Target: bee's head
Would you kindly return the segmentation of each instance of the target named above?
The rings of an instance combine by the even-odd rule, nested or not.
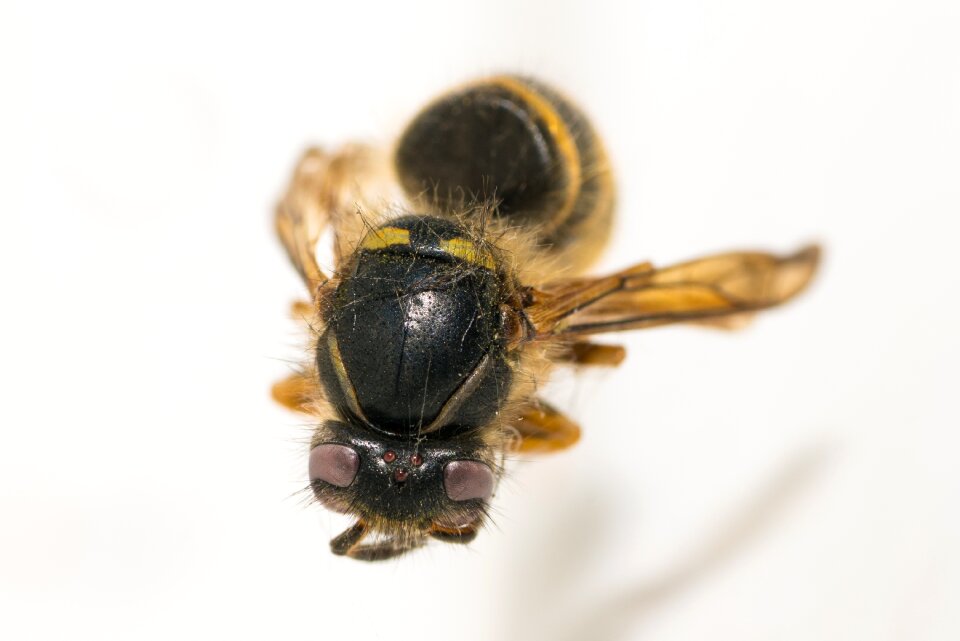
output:
[[[311,450],[309,461],[311,488],[319,501],[333,510],[357,515],[382,529],[427,531],[433,526],[455,529],[476,526],[482,519],[498,478],[498,467],[490,458],[489,450],[482,443],[468,438],[417,440],[395,439],[343,423],[330,421],[322,426],[319,439]]]

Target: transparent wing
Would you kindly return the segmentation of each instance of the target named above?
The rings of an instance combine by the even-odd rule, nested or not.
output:
[[[390,183],[382,156],[373,150],[361,145],[348,145],[332,154],[317,148],[308,149],[299,161],[288,189],[278,204],[275,214],[276,231],[289,257],[312,293],[316,293],[317,285],[326,281],[328,276],[319,265],[317,257],[318,244],[328,229],[333,231],[334,262],[338,264],[355,249],[355,243],[364,235],[366,222],[360,211],[374,211],[367,201],[367,193],[378,194],[396,199],[395,192],[390,190]]]
[[[790,255],[782,256],[760,252],[735,252],[703,258],[663,269],[657,269],[647,262],[606,277],[558,281],[532,291],[525,312],[537,337],[564,335],[584,335],[649,327],[681,322],[705,324],[727,328],[739,326],[752,313],[784,303],[802,291],[812,278],[819,262],[820,248],[812,245]]]
[[[329,156],[318,149],[309,149],[300,160],[288,190],[276,208],[275,225],[278,236],[293,264],[311,291],[320,283],[326,280],[327,276],[319,267],[316,255],[317,243],[330,222],[329,205],[324,197],[327,190],[326,176],[330,161]]]

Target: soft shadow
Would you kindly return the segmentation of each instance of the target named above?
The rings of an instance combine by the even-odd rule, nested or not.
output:
[[[597,541],[597,534],[603,531],[603,519],[611,520],[601,504],[585,496],[584,503],[569,511],[568,529],[553,534],[563,534],[552,554],[540,555],[536,563],[519,568],[518,577],[528,599],[535,599],[536,608],[516,608],[516,602],[507,623],[510,635],[503,638],[560,641],[615,641],[626,638],[639,621],[744,551],[761,536],[823,471],[831,450],[822,444],[796,454],[773,479],[722,526],[718,528],[689,557],[661,576],[624,591],[586,611],[569,606],[571,601],[562,597],[587,577],[591,560],[595,559],[603,544]],[[585,509],[599,519],[588,528],[583,525],[591,523],[590,514],[578,511]]]

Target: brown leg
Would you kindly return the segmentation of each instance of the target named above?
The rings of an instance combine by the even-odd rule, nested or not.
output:
[[[331,552],[336,555],[346,555],[353,549],[358,546],[363,537],[368,533],[368,525],[362,520],[358,520],[355,524],[330,541]]]
[[[475,526],[468,526],[461,528],[450,528],[440,525],[434,524],[429,531],[429,535],[436,539],[449,543],[464,544],[470,543],[476,538],[478,531]]]
[[[579,341],[571,344],[554,359],[558,362],[571,364],[610,367],[615,367],[621,364],[627,354],[622,346],[616,345],[597,344],[584,341]]]
[[[540,400],[536,406],[532,406],[523,413],[518,420],[516,427],[520,435],[521,439],[516,451],[523,453],[552,453],[566,449],[575,444],[580,438],[580,427],[547,403]]]
[[[367,561],[376,561],[394,558],[423,545],[423,539],[415,540],[406,544],[401,544],[394,540],[389,539],[377,543],[366,545],[360,545],[361,541],[369,532],[369,526],[362,520],[358,520],[355,524],[333,539],[330,543],[332,553],[339,556],[347,556],[353,559]]]
[[[311,404],[318,397],[317,384],[314,380],[303,373],[297,372],[274,384],[271,391],[273,399],[280,404],[291,410],[312,415]]]
[[[292,303],[290,309],[290,314],[292,318],[309,323],[313,318],[315,312],[314,307],[311,303],[301,300],[297,300]]]

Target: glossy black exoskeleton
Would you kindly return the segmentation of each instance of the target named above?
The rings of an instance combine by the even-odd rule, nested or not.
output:
[[[358,252],[350,274],[345,276],[330,304],[325,333],[320,338],[317,355],[320,378],[336,407],[355,422],[383,434],[416,439],[435,432],[449,437],[482,426],[493,418],[509,390],[510,370],[506,360],[501,310],[503,294],[499,275],[489,267],[452,254],[449,243],[470,243],[468,232],[453,221],[435,217],[409,216],[393,220],[383,228],[371,230]]]
[[[402,135],[396,149],[395,162],[399,179],[408,194],[421,196],[423,201],[444,211],[458,211],[471,201],[495,200],[498,216],[513,224],[537,230],[541,247],[564,247],[577,242],[583,248],[602,241],[609,229],[613,190],[603,147],[585,116],[558,92],[530,78],[502,76],[446,94],[423,110]]]

